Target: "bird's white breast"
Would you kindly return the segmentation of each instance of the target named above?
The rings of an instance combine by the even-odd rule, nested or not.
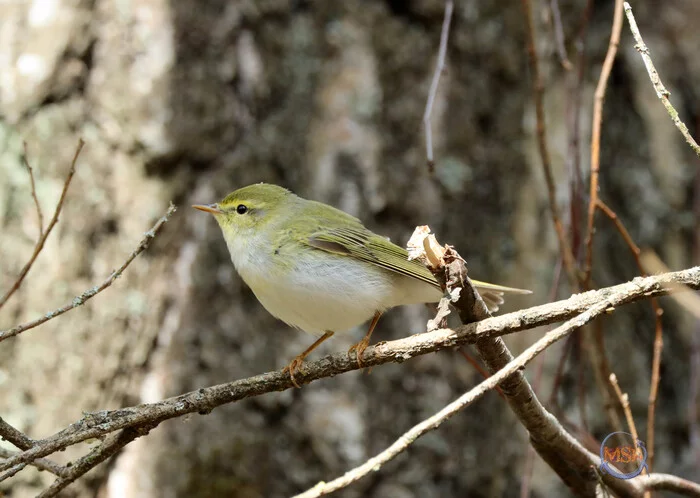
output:
[[[285,255],[276,254],[269,241],[252,237],[238,237],[228,243],[234,266],[261,303],[272,315],[293,326],[318,336],[327,331],[342,332],[361,324],[373,316],[376,311],[381,311],[397,305],[438,301],[442,293],[423,282],[396,274],[370,264],[364,264],[350,258],[311,249],[301,254],[293,264],[285,264],[279,259]]]

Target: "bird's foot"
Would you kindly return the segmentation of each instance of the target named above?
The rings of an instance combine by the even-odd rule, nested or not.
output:
[[[369,345],[370,339],[367,335],[362,340],[350,347],[348,351],[348,356],[350,356],[354,350],[355,353],[359,368],[363,368],[363,364],[362,359],[364,352]]]
[[[305,355],[299,355],[293,359],[283,370],[283,372],[289,372],[290,378],[293,385],[298,388],[301,388],[301,385],[296,381],[295,376],[295,372],[299,370],[302,366]]]

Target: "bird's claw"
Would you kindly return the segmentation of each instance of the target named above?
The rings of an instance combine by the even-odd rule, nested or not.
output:
[[[362,358],[365,351],[369,345],[369,338],[365,337],[357,343],[351,346],[348,351],[348,356],[350,356],[353,351],[356,353],[356,357],[359,367],[363,368]]]
[[[290,364],[283,368],[283,372],[289,372],[290,378],[293,385],[298,388],[301,388],[301,385],[296,381],[294,373],[300,368],[303,363],[303,357],[295,357],[290,363]]]

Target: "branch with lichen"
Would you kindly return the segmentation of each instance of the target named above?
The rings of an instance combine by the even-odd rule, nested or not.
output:
[[[690,133],[685,123],[681,120],[677,111],[670,101],[670,93],[663,84],[650,56],[650,51],[644,42],[631,9],[630,3],[624,2],[624,9],[630,28],[636,43],[635,48],[640,54],[642,58],[657,96],[661,101],[664,107],[667,111],[673,122],[689,145],[698,157],[700,157],[700,147]]]

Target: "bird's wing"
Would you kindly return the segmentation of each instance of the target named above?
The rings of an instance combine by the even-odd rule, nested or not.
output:
[[[351,257],[375,265],[384,269],[422,281],[439,289],[440,287],[437,281],[430,271],[421,262],[408,260],[408,254],[406,250],[360,225],[355,227],[344,227],[324,228],[313,234],[305,242],[311,247],[342,256]]]

